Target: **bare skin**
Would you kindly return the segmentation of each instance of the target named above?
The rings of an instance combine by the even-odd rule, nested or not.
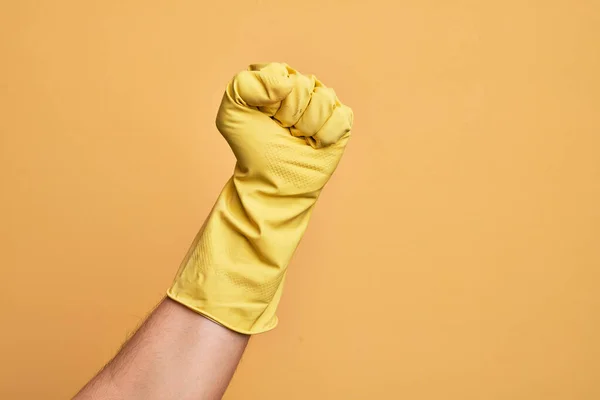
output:
[[[221,399],[232,377],[246,347],[250,336],[237,333],[221,326],[166,297],[157,307],[130,340],[126,343],[115,357],[75,396],[73,400],[200,400],[212,400]]]

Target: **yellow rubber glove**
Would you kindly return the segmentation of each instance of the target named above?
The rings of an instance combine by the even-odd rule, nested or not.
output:
[[[351,109],[340,103],[334,91],[326,87],[313,76],[304,76],[285,64],[272,63],[264,65],[254,65],[236,75],[228,85],[218,112],[216,125],[233,150],[237,160],[233,176],[227,183],[179,269],[168,296],[178,302],[228,328],[244,334],[262,333],[277,326],[276,310],[281,296],[287,266],[305,231],[316,200],[337,166],[349,139],[353,116]]]

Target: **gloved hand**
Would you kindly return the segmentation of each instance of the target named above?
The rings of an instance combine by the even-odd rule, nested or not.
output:
[[[351,109],[340,103],[334,91],[324,85],[313,76],[304,76],[285,64],[272,63],[264,65],[254,65],[236,75],[228,85],[218,112],[216,125],[234,152],[237,161],[232,178],[228,181],[180,267],[168,296],[174,300],[232,330],[247,334],[260,333],[274,328],[277,323],[276,311],[282,292],[287,266],[305,231],[316,200],[337,166],[349,139],[353,118]]]

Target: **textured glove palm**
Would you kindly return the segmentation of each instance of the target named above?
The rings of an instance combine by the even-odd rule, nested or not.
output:
[[[287,266],[305,231],[314,205],[321,191],[335,170],[349,139],[353,116],[351,109],[340,103],[332,89],[326,87],[313,76],[304,76],[285,64],[272,63],[264,65],[254,65],[236,75],[228,85],[218,112],[216,125],[233,150],[237,160],[233,176],[226,184],[210,214],[187,254],[168,293],[169,297],[235,331],[249,335],[273,329],[277,323],[276,311],[281,295]]]

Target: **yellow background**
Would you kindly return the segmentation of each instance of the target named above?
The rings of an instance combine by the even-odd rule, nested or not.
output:
[[[251,62],[284,61],[321,79],[355,110],[354,138],[336,174],[320,200],[308,232],[292,264],[276,330],[254,338],[225,399],[243,399],[580,400],[600,397],[600,5],[593,1],[271,1],[3,1],[0,16],[0,206],[0,399],[68,399],[106,362],[168,287],[179,263],[233,167],[234,158],[213,124],[225,82]]]

